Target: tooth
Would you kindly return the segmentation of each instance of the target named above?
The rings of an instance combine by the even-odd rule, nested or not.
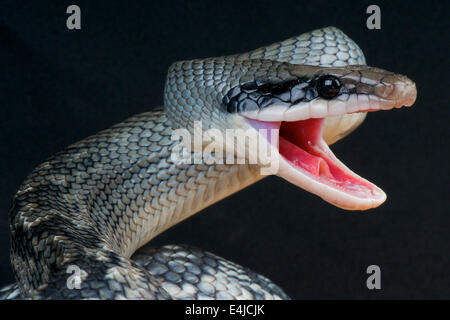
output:
[[[284,113],[283,121],[293,121],[304,120],[310,118],[310,109],[308,104],[302,103],[303,104],[298,104],[291,107]]]
[[[343,114],[346,112],[346,103],[340,100],[337,99],[329,101],[329,109],[328,114],[329,116],[333,116]]]
[[[347,103],[346,109],[347,113],[351,113],[359,111],[358,105],[357,96],[353,95],[351,95],[349,99],[348,98],[346,105]]]
[[[284,116],[285,111],[288,109],[288,105],[270,105],[272,106],[263,109],[259,111],[258,118],[258,120],[265,121],[282,121]]]
[[[327,116],[328,112],[327,104],[326,101],[320,100],[315,100],[310,103],[310,106],[311,118],[323,118]]]

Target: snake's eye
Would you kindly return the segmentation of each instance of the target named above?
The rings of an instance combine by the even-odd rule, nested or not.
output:
[[[325,75],[320,77],[317,81],[317,89],[320,96],[325,99],[331,99],[335,97],[339,94],[341,86],[339,79],[334,76],[329,75]]]

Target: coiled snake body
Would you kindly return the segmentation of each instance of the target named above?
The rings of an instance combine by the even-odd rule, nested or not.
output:
[[[72,299],[288,299],[287,295],[268,279],[236,264],[189,246],[166,246],[159,248],[144,246],[151,239],[168,228],[217,201],[263,178],[262,169],[268,165],[258,154],[256,162],[232,163],[208,162],[206,158],[236,150],[231,156],[236,161],[240,148],[247,148],[243,161],[256,154],[252,139],[268,141],[277,163],[276,170],[271,172],[340,207],[353,210],[365,210],[379,205],[386,199],[382,190],[352,172],[336,159],[327,146],[345,136],[362,122],[367,112],[411,105],[416,97],[415,84],[408,78],[379,69],[365,66],[365,60],[360,48],[340,30],[330,26],[243,54],[173,63],[169,70],[164,95],[164,107],[140,114],[70,146],[37,167],[23,183],[14,198],[10,213],[11,243],[11,263],[18,282],[0,291],[3,298]],[[182,128],[193,135],[199,120],[203,131],[213,129],[224,134],[229,129],[240,129],[259,133],[240,144],[235,140],[225,142],[212,152],[206,150],[205,142],[188,154],[191,160],[201,153],[204,158],[202,163],[175,160],[172,156],[180,141],[173,138],[174,130]],[[70,268],[77,268],[79,275],[75,287],[68,282]]]

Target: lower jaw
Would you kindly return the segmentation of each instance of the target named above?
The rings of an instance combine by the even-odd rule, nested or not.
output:
[[[280,135],[275,135],[278,139],[270,143],[278,148],[278,168],[277,175],[299,187],[304,189],[322,198],[326,201],[338,207],[348,210],[365,210],[376,207],[383,203],[386,198],[385,193],[375,185],[359,176],[350,170],[335,157],[322,137],[324,118],[288,122],[267,122],[247,119],[248,123],[255,129],[267,129],[268,134],[265,138],[270,137],[270,131],[278,129]]]

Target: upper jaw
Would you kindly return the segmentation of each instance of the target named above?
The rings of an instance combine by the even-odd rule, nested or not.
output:
[[[306,102],[302,102],[292,105],[284,103],[277,103],[265,108],[239,112],[241,115],[247,118],[262,121],[295,121],[304,120],[312,118],[321,118],[359,112],[369,112],[383,110],[389,110],[394,108],[409,107],[415,102],[417,95],[415,83],[405,76],[396,74],[392,74],[380,69],[370,68],[361,72],[360,70],[340,76],[343,86],[341,94],[330,100],[325,99],[320,97],[312,101]]]

